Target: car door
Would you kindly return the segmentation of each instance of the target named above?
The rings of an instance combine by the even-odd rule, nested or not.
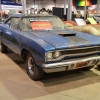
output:
[[[18,17],[12,17],[11,19],[7,21],[4,25],[3,34],[2,33],[3,37],[3,40],[4,44],[14,52],[17,53],[17,46],[19,43],[18,38],[17,40],[17,36],[20,32],[19,26],[20,20],[19,22],[20,18]]]

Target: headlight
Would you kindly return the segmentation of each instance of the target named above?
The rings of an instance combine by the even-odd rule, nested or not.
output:
[[[50,52],[46,54],[46,59],[48,60],[52,59],[53,56],[51,52]]]
[[[55,58],[56,58],[60,57],[61,53],[62,52],[56,51],[53,56]]]

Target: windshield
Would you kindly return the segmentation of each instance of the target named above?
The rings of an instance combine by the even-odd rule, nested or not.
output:
[[[34,17],[36,16],[32,17],[26,17],[22,18],[22,31],[27,31],[42,30],[66,30],[66,28],[64,24],[61,19],[55,16],[41,16],[43,17],[39,16]]]

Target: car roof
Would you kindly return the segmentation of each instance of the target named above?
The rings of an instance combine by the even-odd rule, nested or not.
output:
[[[36,16],[34,17],[38,16],[36,17],[40,16],[38,17],[49,16],[55,16],[53,15],[41,14],[14,14],[9,17],[29,17]]]
[[[3,23],[7,22],[10,18],[15,17],[33,17],[31,16],[36,17],[45,17],[43,16],[47,17],[51,17],[49,16],[54,17],[56,15],[51,15],[43,14],[13,14],[9,16]],[[58,16],[56,16],[56,17],[57,17]]]

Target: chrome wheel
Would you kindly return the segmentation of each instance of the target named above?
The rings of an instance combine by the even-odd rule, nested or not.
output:
[[[35,68],[34,70],[35,66],[32,58],[31,56],[28,60],[28,67],[29,71],[33,76],[34,72]]]
[[[42,78],[44,72],[42,68],[43,67],[40,67],[36,64],[34,59],[32,55],[30,53],[27,55],[26,62],[27,68],[27,72],[30,78],[34,80],[38,80],[38,79]]]

